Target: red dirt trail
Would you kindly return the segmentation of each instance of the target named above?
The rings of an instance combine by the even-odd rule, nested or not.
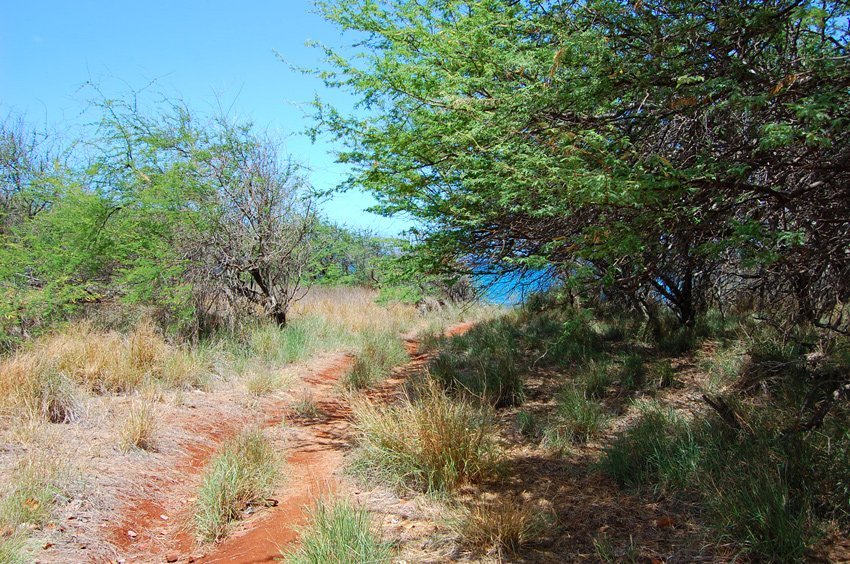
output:
[[[285,480],[276,497],[277,504],[242,522],[241,527],[219,544],[198,549],[189,529],[191,504],[186,502],[187,488],[196,484],[200,474],[220,443],[238,432],[246,422],[239,418],[204,420],[204,413],[193,414],[184,424],[197,439],[184,447],[185,456],[174,465],[173,475],[152,477],[145,485],[145,492],[157,492],[153,496],[144,494],[126,500],[125,507],[129,508],[109,535],[109,539],[129,562],[163,562],[254,563],[273,562],[298,539],[297,529],[306,523],[305,508],[312,507],[318,499],[341,488],[341,474],[345,454],[354,442],[350,408],[339,392],[337,382],[352,368],[353,355],[341,353],[330,358],[326,364],[299,382],[318,407],[319,415],[313,418],[298,417],[282,400],[263,405],[262,427],[270,427],[286,420],[293,435],[287,442],[287,465],[284,471]],[[418,341],[408,338],[406,347],[411,359],[379,387],[369,392],[368,396],[375,401],[389,402],[400,395],[404,380],[422,370],[428,355],[417,355]],[[467,322],[453,326],[445,334],[452,335],[466,332],[473,324]]]

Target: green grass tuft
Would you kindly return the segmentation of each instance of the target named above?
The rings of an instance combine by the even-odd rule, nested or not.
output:
[[[288,564],[320,564],[375,563],[390,562],[392,553],[391,546],[380,539],[373,526],[368,512],[356,507],[346,500],[337,500],[332,503],[321,501],[309,512],[309,523],[301,532],[300,546],[296,551],[282,554]]]
[[[205,472],[195,507],[194,522],[196,536],[202,541],[211,542],[221,539],[226,535],[231,522],[240,518],[246,508],[260,503],[273,492],[274,487],[280,476],[280,461],[272,446],[259,429],[248,429],[224,444],[219,452],[210,462]]]

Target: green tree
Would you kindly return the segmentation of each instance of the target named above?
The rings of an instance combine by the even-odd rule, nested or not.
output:
[[[319,2],[324,16],[355,36],[354,56],[326,50],[328,64],[320,73],[328,85],[348,90],[359,98],[361,111],[345,115],[318,101],[316,133],[329,131],[348,146],[339,159],[355,167],[348,184],[362,186],[376,194],[385,213],[406,213],[422,221],[421,267],[434,272],[464,263],[470,271],[485,265],[504,271],[548,266],[606,288],[606,294],[646,308],[660,304],[671,307],[683,324],[690,324],[720,291],[760,290],[764,298],[792,297],[803,315],[817,320],[850,297],[850,258],[846,255],[850,228],[842,202],[850,201],[846,162],[848,154],[848,4],[793,1],[632,2],[604,0],[577,3],[494,0],[468,1],[436,0]]]

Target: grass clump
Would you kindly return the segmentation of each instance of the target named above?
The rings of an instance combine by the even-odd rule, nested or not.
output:
[[[392,553],[390,545],[382,541],[376,532],[367,511],[358,508],[346,500],[337,500],[332,503],[321,501],[309,512],[309,523],[301,532],[300,546],[296,551],[282,554],[288,564],[315,564],[334,563],[343,564],[352,562],[373,563],[390,562]]]
[[[322,413],[322,412],[311,392],[305,391],[292,405],[292,409],[299,418],[312,419],[319,417]]]
[[[583,380],[585,392],[588,398],[599,399],[605,397],[613,381],[608,363],[603,361],[590,361],[583,370]]]
[[[497,407],[520,405],[524,398],[522,375],[523,358],[520,353],[516,339],[517,329],[514,319],[509,315],[476,326],[464,335],[459,335],[446,340],[443,348],[430,364],[431,375],[448,389],[474,398]]]
[[[373,473],[395,485],[426,492],[451,491],[464,484],[476,481],[495,467],[495,446],[490,418],[486,410],[462,400],[450,398],[437,384],[426,384],[417,399],[406,398],[398,405],[384,407],[365,401],[354,405],[355,424],[360,435],[360,450],[357,465],[368,473]]]
[[[629,354],[623,357],[619,373],[621,386],[625,389],[631,391],[635,391],[643,389],[646,383],[647,370],[643,357],[637,354]]]
[[[157,410],[151,401],[135,401],[129,408],[127,417],[119,431],[120,443],[122,450],[127,451],[134,449],[152,451],[156,449],[156,434],[158,429]]]
[[[558,397],[554,425],[559,433],[575,443],[584,443],[597,436],[605,427],[607,418],[601,405],[592,399],[588,398],[585,392],[576,385],[569,385],[562,390]]]
[[[77,420],[79,409],[79,388],[66,375],[56,370],[45,357],[27,353],[20,353],[0,363],[0,406],[11,412],[17,413],[26,417],[54,423],[69,423]]]
[[[516,554],[522,547],[536,539],[542,530],[544,520],[535,505],[520,500],[500,499],[494,502],[479,502],[464,510],[456,526],[457,531],[464,544],[480,551],[495,551],[500,559],[505,554]]]
[[[365,333],[360,351],[356,355],[352,370],[345,375],[342,385],[352,390],[361,390],[372,386],[383,378],[395,367],[408,359],[407,353],[400,339],[394,334],[386,332]]]
[[[40,528],[49,522],[56,502],[62,494],[62,488],[60,482],[61,475],[57,465],[46,459],[27,456],[18,463],[12,473],[0,499],[0,537],[5,533],[13,534],[22,526]]]
[[[536,437],[540,432],[540,424],[536,416],[532,412],[521,410],[516,415],[516,421],[519,432],[524,436],[530,438]]]
[[[52,422],[67,422],[77,417],[74,399],[77,387],[99,394],[131,392],[152,381],[179,388],[191,387],[202,380],[202,374],[209,370],[209,363],[202,354],[188,352],[167,343],[150,322],[142,321],[127,335],[112,331],[107,332],[95,330],[91,323],[83,322],[70,325],[62,331],[33,341],[29,346],[0,362],[0,392],[5,392],[0,400],[5,406],[20,409],[30,415],[36,415]]]
[[[15,534],[4,534],[0,531],[0,563],[7,564],[26,564],[31,561],[30,557],[25,553],[25,542],[21,535]]]
[[[247,507],[261,503],[271,493],[280,475],[280,462],[270,442],[259,429],[248,429],[225,443],[219,452],[210,462],[205,472],[197,498],[194,516],[195,535],[202,541],[209,542],[218,540],[226,535],[231,522],[238,519]]]
[[[739,406],[735,408],[743,411],[741,429],[732,429],[713,415],[702,415],[690,421],[672,411],[653,408],[646,410],[632,427],[621,434],[607,450],[601,462],[602,469],[622,485],[660,488],[698,502],[705,508],[704,518],[719,538],[732,542],[753,558],[770,561],[801,561],[821,530],[821,524],[828,518],[847,526],[847,491],[841,484],[846,482],[846,465],[850,460],[850,440],[845,429],[823,429],[822,436],[789,434],[778,423],[776,407]],[[843,470],[831,465],[836,459]]]
[[[251,396],[260,397],[268,395],[280,389],[283,385],[283,379],[280,373],[276,370],[272,368],[263,366],[265,367],[259,367],[248,375],[245,381],[246,389]]]
[[[634,486],[653,483],[663,486],[687,486],[693,474],[697,469],[702,452],[691,430],[690,424],[679,415],[672,411],[650,406],[640,416],[635,424],[625,432],[619,435],[606,451],[601,463],[603,470],[621,485]]]

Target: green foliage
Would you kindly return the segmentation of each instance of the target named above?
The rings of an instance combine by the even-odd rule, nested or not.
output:
[[[308,513],[309,523],[301,532],[299,549],[283,555],[288,564],[322,564],[326,563],[343,564],[351,562],[374,563],[378,564],[391,561],[392,551],[390,545],[381,541],[375,530],[368,512],[356,507],[346,500],[320,501]]]
[[[721,301],[713,291],[728,283],[723,265],[767,282],[753,300],[793,294],[803,315],[818,316],[847,295],[847,256],[818,242],[830,240],[842,249],[848,242],[846,223],[839,212],[848,196],[843,177],[849,102],[846,56],[848,6],[842,2],[642,2],[638,9],[616,0],[571,3],[494,0],[474,5],[454,0],[400,0],[383,4],[367,0],[319,1],[323,16],[355,37],[356,44],[338,52],[325,48],[326,65],[315,73],[329,86],[346,90],[360,102],[346,113],[317,100],[315,133],[329,132],[346,145],[338,158],[354,170],[344,187],[359,186],[375,193],[382,213],[403,213],[422,221],[421,246],[414,257],[424,271],[470,270],[473,264],[506,271],[555,267],[611,298],[673,312],[680,324],[692,329],[699,314]],[[670,336],[666,350],[683,352],[691,346],[689,331]]]

